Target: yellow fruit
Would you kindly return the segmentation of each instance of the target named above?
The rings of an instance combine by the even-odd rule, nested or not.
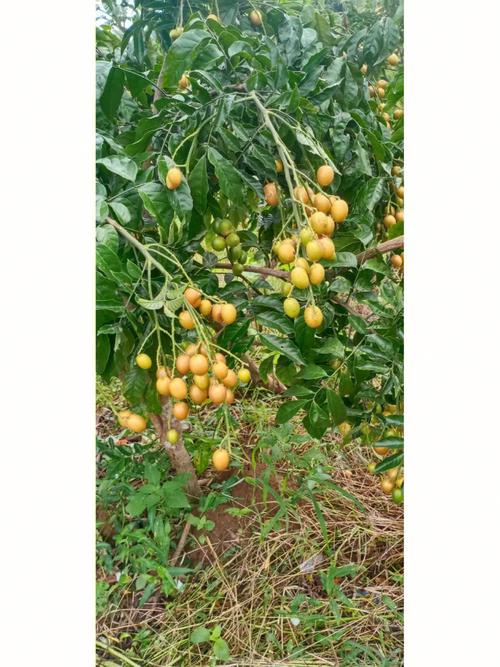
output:
[[[329,213],[331,207],[330,200],[328,196],[322,193],[319,193],[315,195],[313,202],[315,208],[319,211],[325,213]]]
[[[400,255],[393,255],[391,258],[391,265],[396,269],[400,269],[403,265],[403,260],[402,260]]]
[[[179,378],[175,378],[170,381],[170,395],[174,398],[178,400],[184,400],[187,396],[188,392],[186,383],[183,379]]]
[[[377,88],[377,92],[380,98],[385,96],[385,89],[381,87],[379,87]]]
[[[381,488],[384,493],[389,494],[391,493],[394,487],[394,486],[393,482],[389,479],[387,478],[383,478],[385,479],[382,479],[380,484]]]
[[[305,308],[304,315],[305,324],[311,328],[316,328],[320,327],[323,322],[324,317],[321,310],[318,306],[310,305]]]
[[[236,374],[232,369],[228,369],[228,371],[227,375],[223,378],[222,382],[225,387],[234,388],[238,382],[238,378]]]
[[[314,197],[313,191],[308,186],[307,190],[304,186],[296,186],[293,191],[295,199],[305,204],[311,204]]]
[[[206,389],[202,389],[195,384],[192,384],[189,390],[189,394],[192,401],[197,405],[201,405],[208,397],[208,393]]]
[[[320,240],[313,240],[308,243],[306,247],[306,254],[310,260],[315,262],[323,257],[323,251],[322,246]]]
[[[251,22],[253,26],[258,27],[262,25],[262,16],[261,12],[257,10],[254,10],[250,12],[249,16],[250,22]]]
[[[275,169],[277,173],[282,173],[284,168],[283,165],[282,161],[280,159],[276,159],[278,160],[275,160]]]
[[[156,382],[156,387],[158,394],[162,395],[163,396],[167,396],[170,394],[169,387],[170,383],[170,379],[167,377],[163,378],[158,378]]]
[[[280,244],[277,250],[277,255],[281,263],[287,264],[293,261],[295,257],[295,248],[291,242],[285,241]]]
[[[199,304],[200,306],[202,296],[200,292],[194,288],[188,287],[184,292],[184,299],[194,308],[198,308]]]
[[[291,318],[296,318],[300,313],[300,304],[294,297],[290,297],[285,300],[283,306],[286,315]]]
[[[191,343],[185,349],[185,353],[189,356],[191,356],[197,353],[199,349],[199,344]]]
[[[224,324],[228,325],[233,323],[237,318],[237,310],[233,304],[223,304],[221,310],[221,318]]]
[[[324,237],[318,240],[318,241],[322,249],[322,258],[328,260],[334,260],[336,256],[335,247],[334,243],[329,237]]]
[[[212,306],[211,315],[213,321],[220,323],[222,323],[221,316],[222,304],[215,304]]]
[[[135,414],[131,414],[127,420],[127,428],[132,431],[138,433],[144,431],[147,425],[146,419],[140,415]]]
[[[226,363],[226,356],[219,352],[218,351],[215,355],[215,360],[218,362]]]
[[[179,81],[179,87],[182,89],[187,89],[189,85],[189,78],[184,73]]]
[[[210,385],[208,392],[208,395],[210,399],[214,404],[218,405],[224,402],[226,397],[226,386],[216,383]]]
[[[222,471],[226,470],[229,466],[230,458],[229,454],[226,449],[219,448],[213,453],[212,458],[212,463],[214,467],[217,471]]]
[[[182,181],[183,176],[181,171],[178,167],[173,167],[168,170],[166,178],[166,184],[169,189],[177,189],[180,185]]]
[[[324,234],[328,236],[332,236],[335,229],[335,223],[332,217],[328,216],[327,217],[327,223],[326,225]]]
[[[387,88],[388,84],[388,81],[384,80],[385,79],[381,79],[377,81],[377,86],[384,89]]]
[[[397,222],[401,222],[404,221],[404,210],[400,210],[395,214],[395,218]]]
[[[325,270],[323,266],[319,263],[315,263],[310,267],[309,278],[312,285],[317,285],[321,284],[324,280],[325,276]]]
[[[380,447],[373,447],[374,452],[382,456],[385,456],[389,451],[390,450],[386,447],[382,447],[378,446]]]
[[[361,66],[360,71],[363,75],[366,75],[368,70],[368,67],[366,63]]]
[[[191,315],[188,311],[184,310],[179,313],[179,322],[181,326],[182,327],[186,329],[192,329],[196,326],[195,325],[194,321]]]
[[[329,226],[328,217],[322,211],[317,211],[311,216],[310,221],[311,226],[317,234],[326,234],[328,230]]]
[[[173,415],[176,419],[181,420],[186,419],[189,414],[189,407],[187,403],[182,401],[174,404],[172,410]]]
[[[178,441],[179,435],[179,433],[174,429],[170,429],[167,433],[167,437],[166,435],[167,440],[170,444],[174,444]]]
[[[349,210],[347,202],[341,199],[335,199],[331,204],[331,213],[333,220],[337,223],[341,223],[347,218]]]
[[[295,262],[295,267],[299,267],[304,268],[308,273],[309,271],[309,264],[305,258],[299,257]]]
[[[238,380],[244,384],[246,384],[251,381],[251,376],[250,371],[246,368],[240,368],[238,372]]]
[[[204,374],[206,375],[194,375],[193,377],[193,381],[195,385],[199,388],[203,390],[207,390],[209,386],[210,382],[208,374]]]
[[[130,410],[126,410],[118,412],[117,418],[120,426],[124,428],[126,428],[127,427],[128,419],[132,414]]]
[[[209,366],[207,358],[202,354],[199,353],[192,356],[190,360],[189,368],[192,373],[198,375],[203,375],[208,373]]]
[[[147,369],[151,368],[152,364],[152,360],[151,359],[148,355],[144,353],[140,353],[136,358],[136,364],[142,369]]]
[[[399,62],[399,58],[397,54],[393,53],[392,54],[388,56],[387,61],[389,65],[394,66],[398,64]]]
[[[396,193],[397,195],[400,199],[404,199],[404,186],[400,186],[396,189]]]
[[[370,97],[374,97],[376,93],[376,90],[374,86],[370,85],[369,84],[368,88],[370,96]]]
[[[202,299],[199,305],[199,310],[201,314],[205,316],[209,316],[211,312],[212,308],[212,304],[210,300],[206,299]]]
[[[393,468],[387,471],[387,476],[390,480],[394,482],[397,478],[399,473],[399,468],[397,467],[395,468]]]
[[[396,165],[392,167],[391,174],[394,176],[400,176],[400,175],[402,172],[402,167],[397,165]]]
[[[189,372],[190,368],[190,364],[191,358],[187,353],[183,353],[178,356],[176,360],[176,368],[181,375],[185,375]]]
[[[403,117],[404,113],[405,112],[401,109],[395,109],[394,112],[394,119],[397,120],[398,120]]]
[[[168,377],[169,374],[167,369],[163,366],[161,366],[157,368],[156,375],[157,378],[163,378]]]
[[[306,246],[309,242],[313,240],[315,237],[313,230],[309,227],[304,227],[300,232],[300,238],[302,245]]]
[[[310,283],[308,274],[306,270],[300,267],[292,269],[290,276],[291,281],[293,285],[299,289],[304,289],[308,287]]]
[[[235,402],[235,397],[234,393],[231,388],[226,388],[226,396],[225,401],[226,403],[231,405],[232,404]]]
[[[273,206],[277,206],[279,203],[279,197],[277,189],[275,183],[268,183],[264,188],[264,197],[268,205]]]
[[[217,379],[222,380],[227,376],[229,370],[227,366],[224,362],[216,362],[213,366],[212,370],[214,375]]]
[[[388,228],[395,224],[396,224],[396,218],[392,215],[386,215],[383,220],[383,223],[386,228]]]
[[[318,183],[321,187],[327,187],[333,182],[334,178],[334,172],[333,168],[329,165],[323,165],[318,168],[316,175],[316,179]]]
[[[287,282],[283,282],[281,286],[281,292],[283,296],[287,297],[290,293],[292,289],[293,286],[291,284]]]

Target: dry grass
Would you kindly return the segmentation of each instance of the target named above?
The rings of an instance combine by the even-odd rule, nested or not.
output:
[[[380,492],[377,478],[366,472],[366,460],[362,448],[353,443],[342,450],[333,438],[321,444],[332,461],[328,471],[334,483],[358,499],[366,511],[361,511],[352,500],[331,487],[320,485],[315,493],[317,510],[306,496],[294,503],[287,502],[288,516],[263,538],[262,529],[266,519],[255,507],[253,513],[244,517],[247,527],[238,547],[224,557],[211,545],[209,532],[206,546],[212,553],[211,563],[203,566],[186,580],[186,588],[174,600],[152,600],[140,609],[135,608],[133,596],[124,600],[119,609],[109,610],[98,620],[98,632],[139,665],[153,666],[224,664],[210,661],[210,643],[190,644],[189,637],[194,628],[220,626],[230,649],[233,665],[305,665],[376,665],[390,667],[402,664],[402,605],[403,511]],[[338,567],[355,565],[355,574],[341,578],[329,591],[325,579],[332,564]],[[128,640],[123,637],[146,628],[151,632],[148,641],[130,651]],[[301,564],[316,556],[316,569],[304,574]],[[280,464],[280,473],[296,477],[297,471]],[[192,539],[181,564],[189,563],[189,550],[196,547]],[[283,498],[294,494],[290,487]]]

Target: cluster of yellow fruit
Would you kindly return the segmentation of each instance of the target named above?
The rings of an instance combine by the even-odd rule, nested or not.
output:
[[[208,299],[203,299],[201,293],[197,290],[193,288],[187,288],[184,293],[184,298],[193,308],[198,310],[204,317],[210,317],[215,322],[225,325],[232,324],[237,318],[237,311],[235,305],[228,303],[213,303]],[[178,317],[180,325],[187,330],[195,328],[195,322],[191,313],[187,310],[182,310]]]
[[[402,488],[404,483],[404,470],[402,466],[399,466],[388,470],[380,480],[380,487],[383,492],[388,495],[392,495],[393,500],[396,504],[400,504],[403,500],[403,492]],[[376,463],[372,462],[368,464],[368,471],[373,474],[375,473]]]
[[[395,53],[393,53],[388,56],[387,60],[387,64],[392,67],[394,67],[398,64],[400,60],[399,56]],[[368,66],[365,62],[360,68],[361,74],[366,75],[368,71]]]

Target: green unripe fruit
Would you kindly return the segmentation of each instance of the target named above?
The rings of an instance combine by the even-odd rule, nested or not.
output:
[[[226,238],[226,245],[229,247],[235,247],[239,245],[240,243],[240,238],[238,234],[234,232],[229,233]]]
[[[232,262],[240,260],[243,253],[243,249],[241,245],[238,244],[237,246],[231,247],[228,248],[228,256],[229,258]],[[227,243],[227,238],[226,240],[226,245]]]
[[[244,271],[244,266],[238,262],[234,262],[232,266],[232,270],[234,275],[237,276],[241,276]]]
[[[402,489],[400,488],[394,488],[392,492],[392,498],[395,503],[399,505],[403,502],[404,497],[404,493]]]
[[[374,475],[376,467],[376,463],[374,462],[370,462],[367,466],[367,471]]]
[[[219,224],[219,233],[224,236],[226,236],[230,234],[234,231],[234,227],[231,221],[227,219],[223,219]],[[239,237],[238,239],[238,244],[239,242]]]
[[[290,297],[284,300],[284,311],[287,316],[291,318],[297,318],[300,313],[300,303],[294,297]]]
[[[213,239],[212,244],[212,246],[214,250],[219,251],[223,250],[226,246],[226,242],[224,238],[221,236],[217,236]]]
[[[240,257],[239,258],[240,263],[244,265],[245,264],[246,264],[248,256],[246,251],[243,251]]]
[[[170,429],[167,433],[167,439],[170,444],[175,444],[178,440],[179,436],[178,432],[174,429]]]

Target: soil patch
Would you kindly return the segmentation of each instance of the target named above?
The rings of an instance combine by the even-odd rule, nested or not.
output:
[[[260,463],[254,468],[248,465],[242,470],[242,478],[231,488],[231,502],[219,505],[216,509],[207,511],[204,516],[215,524],[211,531],[202,531],[196,530],[192,532],[192,537],[196,543],[195,548],[185,554],[195,563],[213,562],[227,552],[232,552],[243,547],[260,523],[273,517],[279,509],[278,503],[268,494],[264,500],[264,492],[261,485],[257,480],[262,476],[266,466]],[[275,490],[279,490],[279,479],[275,476],[270,476],[269,485]],[[233,475],[233,471],[226,471],[218,475],[218,481],[223,481]],[[241,514],[238,510],[250,510]],[[247,481],[244,477],[252,479]]]

